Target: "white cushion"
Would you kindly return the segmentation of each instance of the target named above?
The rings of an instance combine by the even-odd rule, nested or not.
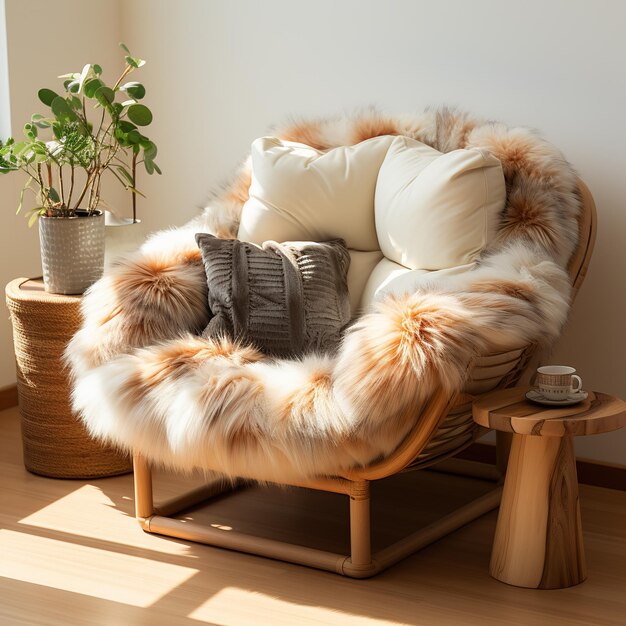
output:
[[[362,295],[367,284],[374,269],[384,257],[380,251],[373,251],[367,252],[361,251],[349,250],[351,260],[347,276],[347,283],[351,308],[351,314],[354,318],[359,315],[361,311],[361,307]]]
[[[474,263],[433,271],[418,269],[411,270],[384,257],[373,269],[366,283],[362,293],[359,310],[364,310],[373,302],[382,300],[387,294],[402,295],[413,293],[428,284],[450,276],[464,273],[471,270],[475,265]]]
[[[424,144],[405,137],[397,137],[391,145],[379,171],[375,195],[375,221],[380,247],[385,257],[410,269],[437,270],[471,263],[496,234],[500,216],[506,197],[505,183],[500,162],[487,151],[477,148],[457,150],[444,154]]]
[[[384,136],[367,140],[356,145],[336,148],[325,152],[297,143],[282,141],[273,137],[263,137],[253,142],[251,151],[252,167],[252,179],[249,199],[243,206],[238,238],[258,244],[268,240],[285,241],[311,240],[320,241],[342,237],[349,248],[365,251],[379,250],[374,214],[374,193],[379,170],[393,137]]]
[[[484,150],[474,149],[442,153],[424,144],[405,137],[382,136],[355,145],[337,148],[324,152],[302,144],[264,137],[252,143],[252,179],[249,199],[243,206],[238,238],[258,244],[268,241],[321,241],[341,237],[347,242],[351,256],[348,284],[353,315],[357,315],[372,302],[390,293],[400,294],[414,291],[426,282],[467,270],[495,234],[506,193],[500,162]]]

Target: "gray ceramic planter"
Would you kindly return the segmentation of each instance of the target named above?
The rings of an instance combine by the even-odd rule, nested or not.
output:
[[[90,216],[84,214],[73,217],[39,217],[39,228],[42,262],[45,290],[50,293],[69,294],[81,294],[102,276],[104,263],[105,220],[103,212]]]

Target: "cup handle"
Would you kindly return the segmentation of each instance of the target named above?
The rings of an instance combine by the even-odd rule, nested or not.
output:
[[[582,380],[580,376],[576,375],[572,375],[572,381],[576,380],[579,382],[578,383],[577,387],[573,388],[573,393],[577,393],[581,391],[582,389]]]

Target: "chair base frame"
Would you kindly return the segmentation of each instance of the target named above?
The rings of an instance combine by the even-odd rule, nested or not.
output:
[[[183,510],[219,495],[234,491],[244,484],[218,479],[194,490],[171,499],[156,507],[153,500],[152,473],[148,461],[140,455],[134,454],[134,474],[136,518],[144,531],[284,561],[328,571],[354,578],[369,578],[499,506],[502,492],[500,483],[487,493],[441,518],[375,553],[371,552],[370,511],[370,480],[323,479],[291,486],[329,491],[346,495],[350,500],[350,555],[344,555],[288,543],[230,530],[225,530],[171,517]],[[449,472],[456,473],[456,468],[449,468]],[[462,473],[468,475],[468,467]]]

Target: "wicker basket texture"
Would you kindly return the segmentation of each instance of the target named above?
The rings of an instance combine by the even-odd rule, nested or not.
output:
[[[70,386],[67,372],[62,363],[62,355],[67,344],[81,323],[80,297],[51,294],[44,292],[43,281],[20,278],[9,283],[6,288],[6,299],[13,326],[19,400],[25,465],[28,470],[39,475],[57,478],[91,478],[118,475],[132,471],[132,465],[129,457],[92,439],[70,408]]]

